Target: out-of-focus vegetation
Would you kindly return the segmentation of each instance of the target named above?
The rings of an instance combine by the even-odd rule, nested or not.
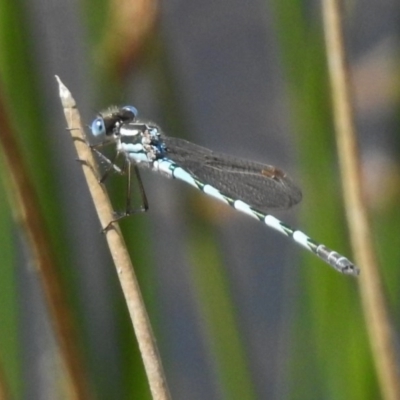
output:
[[[138,103],[144,116],[160,122],[167,133],[240,154],[279,164],[280,158],[300,181],[305,196],[297,224],[314,238],[350,257],[334,137],[319,5],[293,1],[271,1],[264,7],[229,1],[199,6],[195,1],[161,5],[151,1],[100,2],[88,1],[78,6],[55,1],[50,7],[40,0],[25,3],[0,0],[0,90],[38,196],[60,275],[76,324],[77,340],[95,398],[150,398],[142,363],[111,262],[86,189],[58,101],[54,74],[60,75],[75,97],[87,124],[99,108],[112,104]],[[380,395],[355,280],[332,272],[317,258],[270,232],[180,185],[144,174],[145,186],[149,185],[150,211],[122,223],[157,338],[173,399],[283,399],[376,399]],[[23,230],[12,218],[13,205],[7,171],[0,155],[0,368],[14,398],[61,398],[66,381],[41,295],[41,288]],[[390,42],[398,32],[387,32],[387,42],[377,43],[356,27],[360,19],[354,9],[345,11],[356,93],[362,92],[371,102],[356,104],[366,182],[381,264],[393,318],[397,327],[399,239],[397,209],[400,183],[396,132],[397,76],[394,67],[383,77],[374,74],[370,64],[396,62]],[[108,185],[115,204],[124,204],[123,179],[112,179]],[[366,37],[364,44],[355,43],[350,35],[361,31]],[[263,69],[269,57],[275,60],[267,75]],[[237,53],[234,66],[225,54]],[[378,28],[369,19],[371,34]]]

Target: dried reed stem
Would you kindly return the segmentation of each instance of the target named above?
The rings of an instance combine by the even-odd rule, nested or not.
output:
[[[114,261],[122,289],[138,342],[153,399],[158,400],[165,400],[170,399],[169,393],[159,354],[137,280],[126,246],[118,226],[114,222],[113,229],[108,229],[105,233],[112,257]],[[98,169],[91,150],[87,145],[76,104],[71,94],[57,76],[59,86],[60,96],[68,126],[73,137],[77,152],[80,160],[84,160],[83,169],[102,227],[105,228],[114,217],[112,207],[106,191],[98,181]]]
[[[397,351],[394,341],[393,330],[389,317],[377,261],[366,207],[363,195],[362,182],[360,171],[360,162],[354,121],[352,100],[350,90],[350,82],[343,41],[341,21],[341,12],[338,0],[323,0],[323,13],[327,53],[331,83],[339,159],[340,163],[345,204],[349,226],[352,245],[354,250],[356,262],[362,269],[359,282],[363,308],[379,381],[383,398],[392,400],[400,398],[400,380],[396,357]]]

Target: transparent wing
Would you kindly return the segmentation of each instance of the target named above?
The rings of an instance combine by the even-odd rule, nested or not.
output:
[[[286,209],[301,201],[302,195],[300,190],[283,171],[273,166],[245,160],[224,154],[215,152],[182,139],[164,136],[162,137],[166,145],[168,157],[197,178],[201,183],[212,185],[223,194],[234,200],[241,200],[261,212],[266,212],[270,209]]]

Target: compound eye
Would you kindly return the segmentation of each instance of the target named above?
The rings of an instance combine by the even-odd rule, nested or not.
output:
[[[91,131],[94,136],[97,137],[105,136],[106,134],[106,129],[104,121],[104,119],[100,117],[98,117],[92,122],[91,127]]]
[[[122,109],[127,118],[128,118],[133,121],[133,120],[137,118],[138,114],[138,110],[134,107],[129,105],[128,106],[124,106]]]

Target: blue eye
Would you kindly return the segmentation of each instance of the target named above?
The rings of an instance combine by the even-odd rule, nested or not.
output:
[[[92,122],[91,127],[91,131],[94,136],[97,137],[106,135],[106,129],[104,121],[104,119],[100,117],[98,117]]]
[[[128,105],[129,106],[125,106],[121,109],[128,113],[132,114],[132,120],[134,120],[138,115],[138,111],[135,107]]]

